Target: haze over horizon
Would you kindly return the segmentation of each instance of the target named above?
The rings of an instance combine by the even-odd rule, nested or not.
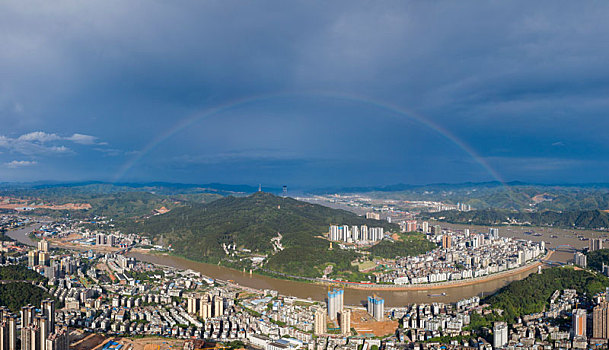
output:
[[[352,186],[506,181],[553,183],[607,182],[609,144],[607,111],[609,80],[609,46],[601,44],[609,33],[609,3],[529,2],[341,2],[329,3],[262,1],[248,3],[228,1],[150,2],[1,2],[0,3],[0,73],[0,182],[96,180],[126,182],[164,181],[180,183],[286,184],[296,187]]]

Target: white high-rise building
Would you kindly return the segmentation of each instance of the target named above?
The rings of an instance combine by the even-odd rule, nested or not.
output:
[[[329,239],[333,241],[338,241],[340,238],[339,231],[339,227],[336,225],[331,225],[330,228],[329,235]]]
[[[422,232],[425,233],[429,233],[429,223],[427,221],[423,221],[421,224]]]
[[[354,243],[360,241],[360,234],[358,226],[352,226],[351,229],[351,237]]]
[[[497,349],[498,348],[504,347],[508,342],[508,327],[506,322],[495,322],[493,329],[493,348]]]
[[[322,308],[318,308],[315,312],[314,329],[315,335],[321,335],[326,333],[327,331],[327,317],[326,312]]]
[[[367,308],[368,313],[374,318],[378,321],[382,321],[384,317],[384,299],[375,295],[376,296],[370,296],[368,297]]]
[[[343,304],[344,290],[340,289],[334,289],[328,292],[328,318],[331,320],[336,320],[339,313],[343,311]]]
[[[360,236],[362,241],[367,241],[369,240],[368,233],[368,228],[366,225],[362,225],[360,228]]]
[[[190,314],[196,314],[198,310],[199,304],[199,299],[197,295],[196,294],[192,294],[188,296],[187,301],[187,312]]]
[[[45,239],[43,239],[38,242],[38,250],[45,252],[48,252],[49,250],[49,244],[47,240]]]
[[[489,238],[494,239],[498,239],[499,237],[499,232],[498,228],[490,228],[489,231]]]
[[[212,309],[212,304],[209,302],[207,297],[206,296],[200,299],[199,310],[199,315],[203,320],[207,320],[207,319],[212,317],[213,316]]]
[[[223,315],[224,313],[224,302],[223,297],[215,296],[213,301],[214,303],[214,317],[218,317]]]
[[[328,238],[332,241],[341,241],[349,243],[357,243],[374,242],[382,240],[384,236],[384,227],[368,227],[365,225],[359,226],[352,226],[350,227],[346,225],[341,226],[335,225],[330,225],[328,233]]]
[[[350,310],[346,310],[341,311],[340,314],[340,324],[341,332],[343,335],[347,335],[351,333],[351,314]]]
[[[580,252],[576,252],[574,255],[574,264],[579,266],[583,268],[586,268],[587,266],[587,259],[586,255]]]
[[[370,241],[374,242],[382,240],[382,239],[384,235],[384,229],[381,227],[371,227],[373,228],[369,228],[369,233]]]
[[[380,220],[380,215],[379,213],[371,212],[367,212],[366,215],[366,219],[369,219]]]
[[[43,315],[47,318],[51,332],[54,332],[56,323],[55,322],[55,301],[51,299],[46,299],[42,301],[42,307]]]
[[[603,243],[601,238],[591,238],[589,242],[589,251],[593,251],[603,249]]]
[[[48,320],[46,316],[38,316],[37,318],[38,326],[40,333],[40,345],[38,349],[41,350],[46,350],[46,340],[51,332],[49,328],[49,324]]]
[[[586,337],[586,325],[587,313],[585,309],[575,309],[572,314],[572,333],[573,337]]]

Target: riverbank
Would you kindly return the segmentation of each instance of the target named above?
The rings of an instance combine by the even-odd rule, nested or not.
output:
[[[491,294],[513,281],[523,279],[533,272],[537,265],[532,265],[524,268],[512,270],[507,274],[498,275],[491,279],[480,279],[466,283],[454,284],[450,286],[437,286],[437,288],[444,288],[445,294],[441,295],[430,295],[430,285],[419,286],[415,289],[394,289],[380,288],[375,290],[350,286],[345,288],[345,303],[349,305],[362,305],[370,294],[374,293],[385,299],[386,307],[402,306],[406,303],[453,302],[476,295],[482,296]],[[298,281],[273,278],[263,275],[252,274],[216,265],[212,265],[185,259],[174,255],[152,254],[144,254],[131,251],[128,255],[144,262],[182,269],[189,269],[221,281],[226,281],[243,287],[261,290],[267,289],[279,291],[283,295],[292,296],[303,299],[323,301],[327,293],[327,284],[317,283],[305,283]]]
[[[234,268],[218,265],[220,267],[231,270],[237,273],[247,273],[251,276],[256,276],[300,283],[328,286],[340,285],[346,289],[364,290],[373,291],[428,291],[440,289],[455,288],[463,287],[485,282],[511,277],[525,273],[544,265],[544,261],[549,260],[555,251],[549,250],[547,254],[541,259],[517,268],[484,276],[454,281],[450,281],[422,284],[410,285],[406,285],[363,283],[340,281],[330,280],[326,281],[317,279],[310,279],[304,280],[293,278],[281,278],[273,275],[256,273],[242,272]],[[177,254],[173,254],[157,252],[149,252],[138,250],[136,253],[161,257],[174,257],[194,263],[212,265],[211,264],[190,259],[181,256]]]
[[[462,287],[509,277],[517,275],[537,268],[550,258],[554,252],[549,250],[549,253],[542,259],[521,267],[484,276],[462,280],[432,283],[417,285],[399,286],[401,285],[364,284],[360,283],[338,282],[325,282],[320,284],[327,285],[340,284],[346,288],[375,291],[382,290],[409,291],[424,291],[441,289]]]

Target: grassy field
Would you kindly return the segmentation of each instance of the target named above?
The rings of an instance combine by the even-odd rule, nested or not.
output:
[[[372,269],[376,267],[376,263],[373,261],[365,261],[361,263],[352,263],[353,266],[357,266],[359,271],[361,272],[366,271]]]

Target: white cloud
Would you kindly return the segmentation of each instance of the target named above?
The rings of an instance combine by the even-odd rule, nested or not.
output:
[[[68,141],[78,144],[89,146],[93,145],[98,146],[108,145],[104,142],[99,142],[97,137],[90,135],[75,133],[68,137],[64,137],[54,133],[49,133],[41,131],[36,131],[27,133],[15,138],[0,135],[0,147],[16,153],[32,156],[39,155],[59,154],[74,153],[70,148],[62,144]]]
[[[64,146],[54,146],[47,149],[51,150],[50,151],[58,153],[62,153],[69,152],[70,150],[70,149]]]
[[[90,135],[75,133],[71,136],[67,137],[62,137],[54,133],[48,133],[41,131],[35,131],[20,136],[16,139],[20,141],[38,142],[42,143],[54,141],[65,140],[71,141],[75,143],[86,145],[92,145],[97,143],[97,137]],[[104,144],[103,142],[98,144]]]
[[[67,140],[71,141],[75,143],[86,145],[91,145],[96,144],[96,141],[98,138],[94,136],[76,133],[75,132],[72,136],[64,138]]]
[[[5,166],[9,168],[18,168],[32,166],[37,164],[37,162],[36,161],[18,160],[13,160],[13,161],[5,163]]]
[[[41,143],[59,140],[62,138],[56,134],[52,133],[47,133],[40,131],[34,131],[36,132],[32,132],[25,134],[21,135],[17,140],[22,141],[27,141],[34,142],[36,141]]]

